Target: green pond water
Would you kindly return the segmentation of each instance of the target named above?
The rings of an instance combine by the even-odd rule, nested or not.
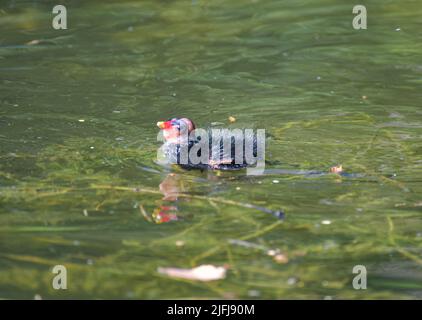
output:
[[[0,298],[13,299],[133,298],[138,299],[196,298],[265,299],[421,299],[422,291],[422,1],[363,1],[368,11],[368,30],[353,30],[353,4],[346,0],[132,1],[63,1],[68,13],[68,30],[54,30],[51,26],[55,1],[1,1],[0,13]],[[267,133],[267,169],[328,171],[331,166],[341,165],[352,178],[331,174],[316,176],[270,174],[252,177],[243,172],[218,174],[166,169],[154,163],[158,146],[156,122],[176,116],[191,117],[201,128],[217,121],[230,128],[264,128]],[[190,268],[206,264],[229,267],[225,279],[207,282],[171,278],[156,271],[161,267]],[[360,264],[367,268],[367,290],[354,290],[352,268]],[[52,286],[54,265],[67,267],[67,290],[55,290]],[[245,204],[286,211],[284,221]],[[158,224],[160,211],[178,220]],[[278,259],[268,254],[268,250],[279,250]],[[236,123],[229,123],[228,116],[236,117]]]

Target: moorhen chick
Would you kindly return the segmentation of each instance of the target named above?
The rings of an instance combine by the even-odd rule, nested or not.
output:
[[[236,158],[236,140],[229,130],[219,130],[223,134],[230,134],[230,136],[221,137],[220,141],[213,142],[217,136],[213,135],[212,129],[202,130],[202,138],[192,120],[185,118],[173,118],[166,121],[157,122],[157,125],[162,131],[164,143],[161,147],[161,162],[180,165],[184,169],[219,170],[238,170],[256,164],[252,161],[247,161],[246,154],[246,147],[252,147],[250,159],[257,159],[257,136],[251,131],[242,131],[243,138],[241,146],[243,150],[240,156]],[[193,161],[191,155],[193,153],[196,159],[201,158],[201,162]],[[229,143],[229,147],[224,148],[224,141]],[[207,139],[203,139],[205,133]]]

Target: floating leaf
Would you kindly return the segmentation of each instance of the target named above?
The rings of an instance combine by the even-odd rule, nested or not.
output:
[[[169,268],[158,268],[158,272],[174,278],[180,278],[192,280],[206,281],[210,281],[217,280],[225,278],[226,272],[226,267],[218,267],[211,265],[202,265],[191,269]]]

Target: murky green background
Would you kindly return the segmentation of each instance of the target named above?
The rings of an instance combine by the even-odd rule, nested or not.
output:
[[[6,1],[0,3],[0,298],[174,298],[361,299],[422,298],[422,105],[422,1],[360,1],[368,8],[368,30],[352,29],[352,4],[345,0],[137,1],[62,1],[68,8],[68,30],[54,30],[51,26],[53,1]],[[201,128],[218,121],[229,127],[265,128],[269,137],[267,145],[268,168],[327,171],[330,166],[341,164],[347,173],[359,173],[358,177],[278,175],[248,177],[243,173],[210,174],[191,171],[168,177],[168,171],[154,163],[158,144],[155,122],[175,116],[191,117]],[[206,283],[169,278],[156,272],[158,267],[194,267],[202,264],[229,265],[226,279]],[[159,224],[149,221],[156,207],[177,206],[178,221]],[[53,265],[65,265],[68,270],[68,290],[57,291],[52,288]],[[368,290],[352,289],[352,267],[363,264],[368,270]],[[284,223],[261,211],[240,206],[245,203],[286,211]],[[159,185],[164,181],[161,188],[184,193],[176,203],[161,195]],[[279,249],[289,261],[276,261],[265,250]],[[261,248],[238,246],[229,239],[244,240]],[[238,119],[234,125],[227,122],[230,115]]]

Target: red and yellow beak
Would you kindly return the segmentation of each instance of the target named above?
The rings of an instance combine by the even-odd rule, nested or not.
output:
[[[171,123],[170,121],[162,122],[164,121],[161,121],[157,122],[157,127],[161,129],[168,129],[172,127]]]
[[[161,129],[164,129],[164,122],[163,121],[159,121],[158,123],[157,121],[157,127]]]

